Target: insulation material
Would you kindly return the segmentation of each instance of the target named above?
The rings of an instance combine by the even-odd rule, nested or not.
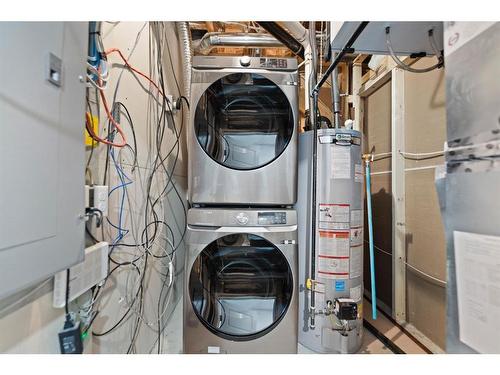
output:
[[[408,156],[405,162],[406,171],[405,176],[405,222],[407,262],[420,270],[440,280],[446,281],[446,261],[445,238],[434,180],[435,166],[443,163],[443,157],[424,158]],[[445,86],[443,69],[423,74],[405,73],[405,153],[429,153],[442,150],[446,134]],[[427,337],[441,348],[445,347],[446,329],[446,291],[444,287],[407,266],[407,321],[412,324]],[[418,68],[429,66],[434,59],[423,59],[414,64]]]
[[[372,199],[375,254],[375,268],[377,288],[377,295],[380,307],[390,313],[392,306],[392,213],[391,157],[379,159],[372,163]],[[366,136],[365,151],[377,154],[391,152],[391,82],[388,82],[365,99],[365,118],[364,131]],[[368,244],[368,231],[364,232],[364,287],[368,292],[371,288],[369,267]]]

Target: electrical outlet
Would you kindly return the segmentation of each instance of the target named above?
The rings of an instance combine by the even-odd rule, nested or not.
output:
[[[109,192],[108,190],[108,186],[104,185],[95,185],[91,187],[91,203],[90,201],[92,207],[98,209],[102,212],[103,217],[106,217],[108,214],[108,196]]]

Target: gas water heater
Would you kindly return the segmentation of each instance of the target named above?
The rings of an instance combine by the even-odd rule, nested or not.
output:
[[[361,157],[361,132],[342,128],[317,129],[317,140],[316,226],[314,234],[312,229],[313,173],[312,151],[313,145],[313,130],[299,134],[299,174],[297,207],[299,236],[299,342],[311,350],[322,353],[356,353],[362,344],[363,326],[362,298],[363,294],[363,169]],[[312,236],[316,236],[315,241],[315,250],[311,252]],[[311,269],[311,261],[315,262]]]

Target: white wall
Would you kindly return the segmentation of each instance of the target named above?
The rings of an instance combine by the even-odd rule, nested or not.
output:
[[[0,352],[21,353],[59,353],[57,334],[64,324],[64,309],[52,309],[51,282],[14,308],[0,316]],[[134,174],[136,181],[130,187],[129,192],[135,217],[139,220],[143,210],[139,202],[143,201],[145,180],[150,167],[148,157],[153,131],[148,125],[148,84],[143,80],[139,81],[128,71],[123,69],[117,54],[108,58],[113,64],[110,83],[106,95],[110,104],[118,76],[122,72],[117,98],[128,107],[135,126],[138,146],[138,161],[139,167]],[[148,24],[137,22],[124,22],[118,24],[104,23],[102,35],[105,49],[116,47],[120,48],[126,57],[130,54],[137,39],[137,45],[129,60],[132,65],[144,72],[149,72],[150,30]],[[115,273],[108,281],[102,302],[100,314],[93,327],[97,331],[107,330],[127,309],[127,294],[130,295],[131,270],[125,268]],[[118,329],[107,336],[87,338],[84,351],[96,353],[124,353],[129,345],[131,337],[132,324],[137,315],[130,313],[130,318]],[[156,320],[157,298],[163,281],[156,271],[151,271],[146,279],[145,308],[143,319],[155,325]],[[182,205],[171,189],[165,201],[165,219],[171,226],[176,238],[180,238],[184,222]],[[182,90],[182,62],[180,58],[180,50],[174,23],[165,23],[172,60],[177,77]],[[187,185],[185,141],[183,142],[175,173],[175,182],[183,199]],[[102,184],[103,168],[106,151],[105,147],[99,146],[94,152],[91,168],[95,184]],[[136,347],[138,352],[147,352],[156,339],[157,333],[146,324],[142,324]],[[179,94],[173,78],[171,65],[167,57],[164,61],[166,92],[177,97]],[[119,202],[115,193],[110,202],[110,220],[116,222]],[[121,155],[126,173],[131,175],[130,156],[125,150]],[[163,145],[165,154],[175,140],[172,131],[168,129],[166,136],[168,140]],[[183,261],[183,246],[178,250],[177,265],[179,272]],[[151,261],[149,265],[160,269],[165,266],[159,262]],[[128,126],[124,126],[125,131],[131,143],[132,136]],[[171,296],[171,308],[180,295],[176,294]],[[106,125],[105,114],[101,112],[101,126]],[[180,286],[183,274],[181,273],[174,282]],[[108,185],[114,186],[118,183],[116,178],[112,178]],[[126,257],[116,250],[114,254],[117,258]],[[106,229],[106,239],[114,232]],[[124,226],[130,226],[130,219],[126,218]],[[178,125],[180,125],[180,114],[176,114]],[[127,243],[133,242],[133,238],[127,237]],[[157,188],[163,188],[159,179]],[[116,173],[111,165],[112,175]],[[0,301],[0,311],[2,311],[2,301]],[[101,239],[99,230],[96,234]]]

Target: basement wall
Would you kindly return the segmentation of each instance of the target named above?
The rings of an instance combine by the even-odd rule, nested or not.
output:
[[[423,160],[405,160],[405,211],[406,251],[407,263],[425,273],[416,271],[409,267],[406,268],[406,319],[409,324],[408,328],[418,336],[434,351],[444,350],[446,336],[445,327],[446,311],[445,286],[435,279],[446,281],[444,229],[441,220],[434,182],[434,166],[444,163],[442,156]],[[405,118],[405,151],[412,153],[423,153],[443,150],[446,131],[446,120],[444,70],[440,70],[422,74],[404,72]],[[379,306],[386,312],[393,313],[392,278],[393,267],[392,250],[392,238],[393,234],[392,211],[393,198],[391,192],[391,157],[379,159],[372,164],[372,194],[377,290]],[[400,151],[391,149],[391,80],[364,99],[364,120],[365,152],[372,152],[376,155],[383,153]],[[365,241],[365,291],[370,291],[368,245]],[[415,67],[423,67],[433,63],[434,59],[423,59],[414,64]],[[368,242],[368,234],[366,229],[364,239]]]
[[[53,284],[52,280],[42,286],[38,285],[0,302],[0,353],[59,353],[58,332],[62,329],[64,322],[64,309],[56,309],[52,307],[52,294]],[[143,192],[141,188],[147,175],[147,148],[153,133],[147,124],[148,112],[147,101],[149,84],[142,82],[142,87],[129,71],[121,69],[121,62],[117,55],[112,55],[109,60],[119,65],[112,68],[110,86],[106,91],[108,102],[112,103],[112,96],[118,75],[123,71],[117,98],[127,106],[133,119],[136,132],[139,153],[138,158],[142,179],[131,186],[129,192],[131,201],[141,201]],[[117,23],[104,23],[102,32],[105,49],[119,47],[127,58],[136,44],[135,49],[129,60],[131,64],[144,72],[149,72],[149,46],[150,40],[149,25],[142,22],[121,22]],[[98,332],[109,328],[118,320],[128,307],[126,296],[131,287],[130,279],[131,271],[117,272],[109,280],[103,299],[102,309],[92,328]],[[84,343],[85,353],[125,353],[130,342],[132,325],[137,316],[133,313],[117,330],[101,338],[89,336]],[[165,199],[166,221],[170,222],[176,238],[180,238],[180,233],[183,226],[183,207],[171,189]],[[148,322],[156,323],[156,302],[162,282],[154,272],[152,277],[147,280],[146,307],[143,317]],[[179,53],[180,49],[174,23],[167,21],[166,26],[173,67],[182,90],[182,64]],[[185,198],[187,183],[185,135],[181,145],[179,160],[173,176],[182,198]],[[143,325],[137,340],[137,353],[147,353],[151,348],[155,349],[156,331]],[[94,151],[93,160],[90,165],[95,184],[102,183],[103,169],[103,161],[106,155],[106,147],[98,146]],[[178,97],[178,89],[172,74],[172,66],[167,56],[163,64],[166,76],[166,92]],[[118,204],[116,196],[109,201],[109,218],[116,223]],[[181,348],[178,343],[164,342],[162,352],[179,352]],[[175,141],[172,130],[168,129],[164,153],[168,152]],[[165,318],[178,301],[180,295],[176,292],[170,296],[170,309],[166,312]],[[183,269],[179,267],[174,283],[182,287]],[[183,245],[178,252],[178,264],[183,265]],[[130,155],[124,151],[122,155],[125,166],[130,161]],[[104,111],[101,111],[100,127],[107,123]],[[129,125],[123,127],[130,141],[132,137]],[[182,117],[178,112],[175,116],[178,126]],[[118,182],[115,177],[109,184],[114,187]],[[84,122],[82,118],[82,143],[83,141]],[[126,167],[126,173],[131,174],[130,166]],[[95,234],[101,238],[100,231]],[[88,158],[90,150],[86,150]],[[126,221],[125,226],[131,225]]]

